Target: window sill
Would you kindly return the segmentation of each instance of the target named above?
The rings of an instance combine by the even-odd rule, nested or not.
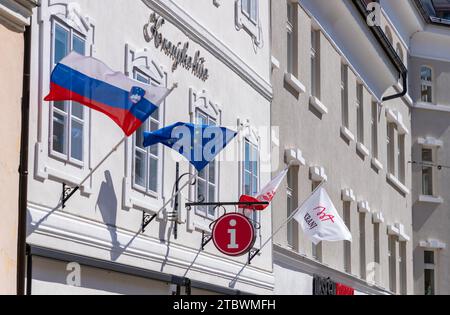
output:
[[[376,157],[372,158],[371,162],[374,167],[379,171],[383,170],[383,166],[381,162],[376,158],[374,158]]]
[[[297,93],[302,94],[300,93],[305,93],[306,89],[305,87],[293,74],[289,73],[285,73],[284,78],[285,82],[294,89]]]
[[[343,126],[342,126],[340,130],[342,135],[349,141],[351,142],[355,141],[355,136],[353,134],[347,127]]]
[[[450,106],[446,105],[442,105],[438,104],[430,103],[419,101],[414,104],[415,109],[416,108],[428,110],[433,110],[437,111],[450,112]]]
[[[369,150],[365,145],[360,142],[358,142],[356,147],[358,152],[362,154],[364,157],[368,157],[370,155],[370,151]]]
[[[425,203],[438,204],[442,204],[444,201],[442,197],[438,196],[420,195],[419,198],[419,202]]]
[[[411,193],[410,192],[408,188],[400,182],[400,181],[397,177],[392,174],[388,173],[387,176],[388,181],[389,181],[401,191],[405,194],[407,195]]]
[[[317,110],[323,115],[328,114],[328,109],[317,97],[311,96],[309,101],[310,105],[314,107]]]

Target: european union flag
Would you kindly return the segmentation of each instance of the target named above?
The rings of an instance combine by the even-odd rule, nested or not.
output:
[[[196,125],[189,123],[178,122],[170,126],[151,132],[144,132],[144,146],[146,147],[160,143],[169,147],[183,155],[199,172],[205,168],[225,147],[237,134],[237,133],[226,128],[217,126],[201,125]]]

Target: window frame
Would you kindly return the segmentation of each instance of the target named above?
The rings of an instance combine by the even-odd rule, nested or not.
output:
[[[87,137],[88,111],[85,106],[80,104],[83,115],[83,120],[72,114],[73,105],[73,101],[62,101],[65,107],[65,111],[55,107],[55,101],[52,101],[49,110],[49,132],[48,136],[49,140],[49,144],[48,148],[49,152],[49,156],[62,162],[68,163],[79,168],[83,168],[86,164],[85,157],[85,141],[87,141]],[[73,43],[75,36],[84,42],[84,56],[86,53],[88,42],[86,36],[72,27],[71,27],[56,17],[52,17],[51,20],[51,37],[50,35],[51,59],[50,63],[52,70],[56,65],[55,61],[56,57],[56,28],[58,27],[67,32],[68,36],[67,40],[68,40],[67,54],[66,55],[73,51]],[[54,121],[55,113],[64,116],[65,120],[64,127],[64,136],[66,153],[62,153],[55,150],[53,141],[54,129]],[[72,139],[71,134],[73,121],[74,121],[82,125],[82,140],[81,151],[82,160],[72,157]]]
[[[434,287],[433,288],[433,293],[430,295],[437,295],[437,279],[436,275],[437,275],[436,269],[437,271],[437,267],[436,260],[437,252],[436,250],[428,249],[424,249],[424,261],[423,259],[424,267],[424,280],[423,285],[424,283],[424,295],[428,295],[426,293],[425,281],[427,280],[425,279],[426,275],[425,274],[427,270],[429,270],[433,271],[433,283]],[[427,263],[425,260],[425,253],[428,252],[433,253],[433,263]]]
[[[200,178],[197,174],[196,178],[196,182],[194,191],[196,196],[198,191],[198,185],[199,181],[205,181],[207,187],[206,189],[207,195],[204,202],[215,202],[218,198],[219,176],[219,165],[220,161],[216,158],[205,168],[206,171],[205,180]],[[209,208],[201,209],[201,207],[195,207],[195,214],[201,217],[213,220],[217,217],[216,216],[215,209],[209,206]],[[211,186],[214,186],[214,192],[215,194],[214,201],[208,200],[210,183],[209,178],[210,165],[213,161],[215,164],[215,169],[214,167],[215,174],[214,178],[216,182]],[[208,114],[203,110],[197,106],[194,113],[194,118],[196,125],[198,122],[198,115],[199,113],[207,118],[208,121],[213,120],[217,125],[219,124],[218,117],[214,117]],[[214,213],[210,214],[210,209],[212,209]]]
[[[131,185],[133,189],[153,198],[158,199],[160,198],[161,185],[160,181],[162,169],[162,146],[158,143],[158,156],[156,157],[151,152],[151,146],[144,149],[140,148],[136,145],[136,133],[134,133],[132,137],[132,153],[131,168],[132,172],[131,177]],[[132,69],[132,78],[140,83],[152,85],[161,86],[162,84],[159,80],[146,73],[135,65]],[[136,182],[136,151],[139,150],[145,154],[145,180],[146,182],[145,187]],[[158,172],[156,176],[156,191],[151,190],[149,187],[149,179],[150,173],[149,166],[151,158],[156,158],[158,162],[158,166],[157,168]],[[163,123],[161,119],[161,112],[159,112],[159,121],[150,116],[143,125],[146,130],[151,130],[151,124],[154,120],[158,124],[158,128],[162,127]],[[146,83],[137,79],[137,75],[138,75],[148,78],[148,83]]]
[[[434,83],[433,85],[434,79],[433,81],[434,73],[433,68],[427,65],[421,65],[420,70],[420,98],[421,102],[423,102],[429,104],[433,104],[434,102]],[[426,87],[427,87],[431,88],[431,92],[430,95],[431,99],[430,101],[426,101],[421,97],[423,97],[422,93],[424,85]],[[430,81],[424,80],[422,77],[422,72],[425,68],[430,70]]]
[[[435,183],[434,183],[436,176],[435,172],[435,168],[433,166],[436,160],[436,149],[430,147],[422,146],[421,149],[421,160],[422,164],[421,175],[421,194],[425,196],[435,196],[436,194],[435,187]],[[427,194],[425,194],[424,185],[424,169],[426,168],[431,170],[431,180],[429,181],[431,186],[431,195]],[[427,150],[431,151],[431,161],[427,161],[423,160],[423,154],[425,150]],[[430,165],[424,165],[424,163],[428,163]]]
[[[348,79],[348,72],[349,68],[347,64],[343,63],[341,63],[341,108],[342,120],[342,124],[345,128],[349,128],[349,100]]]
[[[379,114],[379,107],[378,102],[374,101],[372,101],[371,114],[371,141],[372,153],[374,158],[378,159],[379,155],[379,134],[378,136],[379,128],[378,116]]]
[[[253,148],[257,154],[257,161],[255,162],[257,166],[256,168],[257,172],[256,181],[256,190],[252,195],[257,194],[260,190],[260,179],[261,175],[260,164],[260,149],[259,144],[255,143],[248,137],[243,137],[243,150],[242,173],[242,184],[241,188],[242,190],[242,194],[246,194],[245,188],[246,180],[245,182],[246,174],[246,144],[248,143],[250,148]],[[260,211],[244,210],[243,212],[246,217],[254,221],[253,224],[260,224]],[[253,173],[250,173],[250,177],[253,179],[254,176]],[[248,213],[253,213],[253,217],[249,217]],[[253,185],[253,180],[251,183],[251,188]],[[249,162],[252,163],[251,159]]]
[[[356,88],[356,105],[357,127],[357,141],[362,144],[364,144],[364,137],[365,135],[364,130],[365,126],[364,121],[364,85],[361,83],[357,83]]]
[[[321,31],[311,28],[311,49],[310,53],[311,61],[311,96],[315,97],[320,100],[321,98],[321,84],[320,65],[321,61],[320,60],[320,45]]]
[[[256,27],[259,21],[259,1],[257,0],[245,0],[248,4],[248,11],[244,9],[244,0],[241,0],[241,11],[244,16],[252,23],[253,23]],[[252,4],[256,5],[255,6],[255,19],[253,19],[252,14]]]
[[[291,1],[292,0],[287,0],[286,5],[287,3],[287,19],[286,23],[287,45],[287,56],[286,54],[287,61],[286,66],[287,72],[293,74],[296,78],[298,75],[298,63],[297,59],[298,41],[298,34],[297,30],[298,20],[298,14],[297,7],[298,9],[298,4]],[[288,11],[290,7],[290,12]]]

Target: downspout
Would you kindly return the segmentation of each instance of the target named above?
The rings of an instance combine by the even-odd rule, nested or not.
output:
[[[24,34],[24,53],[23,76],[22,98],[21,107],[21,133],[20,156],[19,177],[19,189],[18,212],[17,267],[17,295],[25,295],[26,260],[27,255],[26,250],[27,211],[28,165],[29,119],[30,91],[30,72],[31,50],[31,26],[26,26]]]
[[[368,26],[371,31],[386,53],[392,63],[398,71],[400,76],[402,77],[403,85],[403,90],[399,93],[389,96],[383,97],[382,102],[383,102],[398,98],[405,96],[407,93],[407,82],[408,70],[390,42],[389,40],[380,26],[375,25],[373,26]],[[353,0],[354,4],[364,19],[367,21],[368,13],[366,5],[366,1],[362,0]]]

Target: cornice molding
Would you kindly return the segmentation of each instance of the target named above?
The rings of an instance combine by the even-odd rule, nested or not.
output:
[[[155,11],[179,29],[188,37],[200,45],[206,50],[230,68],[267,100],[271,101],[273,97],[273,92],[271,83],[255,71],[230,48],[191,16],[176,4],[172,1],[142,0],[148,7]]]
[[[29,20],[32,14],[32,10],[38,3],[34,0],[2,0],[0,3],[0,22],[6,23],[6,26],[16,32],[25,32],[25,27],[31,24]]]

